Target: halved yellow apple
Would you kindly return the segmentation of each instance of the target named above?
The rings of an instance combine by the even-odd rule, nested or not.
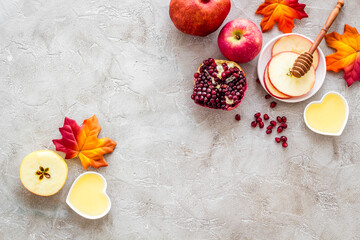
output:
[[[280,92],[275,88],[274,87],[271,83],[268,76],[268,65],[265,69],[264,76],[264,84],[267,91],[274,97],[281,99],[286,99],[291,98],[291,97]]]
[[[301,36],[297,35],[289,35],[282,37],[275,42],[272,49],[272,54],[273,56],[281,52],[289,51],[294,52],[301,54],[308,51],[311,47],[313,43],[309,40]],[[318,50],[316,50],[313,55],[313,64],[315,69],[317,69],[319,62],[319,54]]]
[[[52,151],[48,150],[43,150],[37,151],[31,153],[24,158],[20,167],[20,179],[25,188],[31,192],[38,195],[43,196],[49,196],[54,194],[58,192],[64,185],[66,181],[68,173],[68,168],[66,163],[63,158],[56,153]]]
[[[300,54],[293,52],[282,52],[272,57],[269,63],[268,72],[269,79],[274,88],[280,92],[284,94],[292,97],[296,97],[304,95],[310,91],[313,87],[315,82],[315,70],[313,66],[310,69],[305,75],[300,78],[297,78],[292,75],[290,71],[295,61]]]

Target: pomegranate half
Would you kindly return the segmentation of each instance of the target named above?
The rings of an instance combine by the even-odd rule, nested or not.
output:
[[[220,109],[228,111],[232,110],[239,106],[244,96],[247,89],[246,77],[244,72],[238,64],[232,61],[220,60],[210,58],[203,61],[198,70],[194,75],[194,88],[191,97],[196,104],[209,108],[216,109]]]

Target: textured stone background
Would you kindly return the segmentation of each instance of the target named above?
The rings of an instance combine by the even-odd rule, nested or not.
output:
[[[2,139],[0,146],[0,239],[360,239],[360,163],[359,134],[360,120],[359,83],[347,88],[342,74],[328,73],[324,86],[311,100],[318,100],[328,90],[337,90],[349,100],[351,111],[348,124],[342,136],[336,138],[317,135],[306,129],[302,119],[302,112],[308,101],[296,104],[280,104],[272,111],[264,98],[265,92],[256,82],[256,60],[242,65],[248,77],[248,92],[241,106],[233,112],[214,111],[196,106],[190,99],[193,81],[192,76],[200,62],[207,57],[222,58],[216,44],[217,32],[204,38],[185,35],[175,29],[168,16],[168,0],[1,0],[0,5],[0,101],[1,116],[0,129]],[[21,161],[31,151],[55,148],[50,140],[61,137],[58,131],[66,115],[80,122],[94,114],[98,115],[102,130],[101,136],[107,136],[117,141],[118,145],[114,153],[106,156],[110,167],[97,170],[109,180],[108,192],[114,205],[109,215],[100,220],[92,221],[81,218],[64,203],[72,181],[84,171],[78,159],[68,160],[69,176],[64,188],[56,195],[46,198],[33,195],[21,185],[18,174]],[[256,110],[273,116],[287,114],[290,128],[285,132],[289,139],[289,148],[285,150],[274,143],[274,135],[266,137],[264,131],[250,129],[250,122]],[[294,32],[302,33],[314,39],[337,0],[317,1],[304,0],[309,18],[295,22]],[[253,15],[261,0],[235,0],[226,22],[236,18],[249,18],[259,25],[262,16]],[[344,9],[331,30],[342,33],[345,22],[359,29],[360,1],[348,0]],[[275,28],[263,35],[265,43],[280,32]],[[320,48],[328,55],[334,51],[322,43]],[[235,112],[243,115],[240,124],[234,120]]]

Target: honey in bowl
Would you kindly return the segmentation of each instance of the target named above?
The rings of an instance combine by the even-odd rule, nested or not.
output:
[[[316,131],[321,134],[334,135],[340,135],[346,123],[348,114],[348,107],[345,99],[340,95],[336,93],[332,92],[324,96],[321,102],[310,103],[305,110],[305,120],[307,124],[311,129]]]
[[[76,212],[85,218],[94,219],[102,217],[107,214],[110,209],[111,203],[109,197],[105,194],[106,186],[106,182],[104,178],[99,174],[94,172],[89,172],[79,176],[75,181],[72,187],[69,192],[67,200],[68,205]]]

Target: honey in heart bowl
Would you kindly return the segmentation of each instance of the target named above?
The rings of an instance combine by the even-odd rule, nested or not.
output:
[[[83,217],[89,219],[97,219],[105,216],[109,211],[111,207],[111,203],[110,199],[106,193],[107,183],[105,179],[101,174],[94,172],[87,172],[80,175],[74,182],[69,192],[67,197],[66,202],[74,211]]]
[[[348,104],[345,98],[340,94],[336,92],[329,92],[319,101],[312,102],[308,104],[304,111],[304,119],[306,124],[309,129],[319,134],[331,136],[340,136],[345,128],[348,119],[349,109]]]

